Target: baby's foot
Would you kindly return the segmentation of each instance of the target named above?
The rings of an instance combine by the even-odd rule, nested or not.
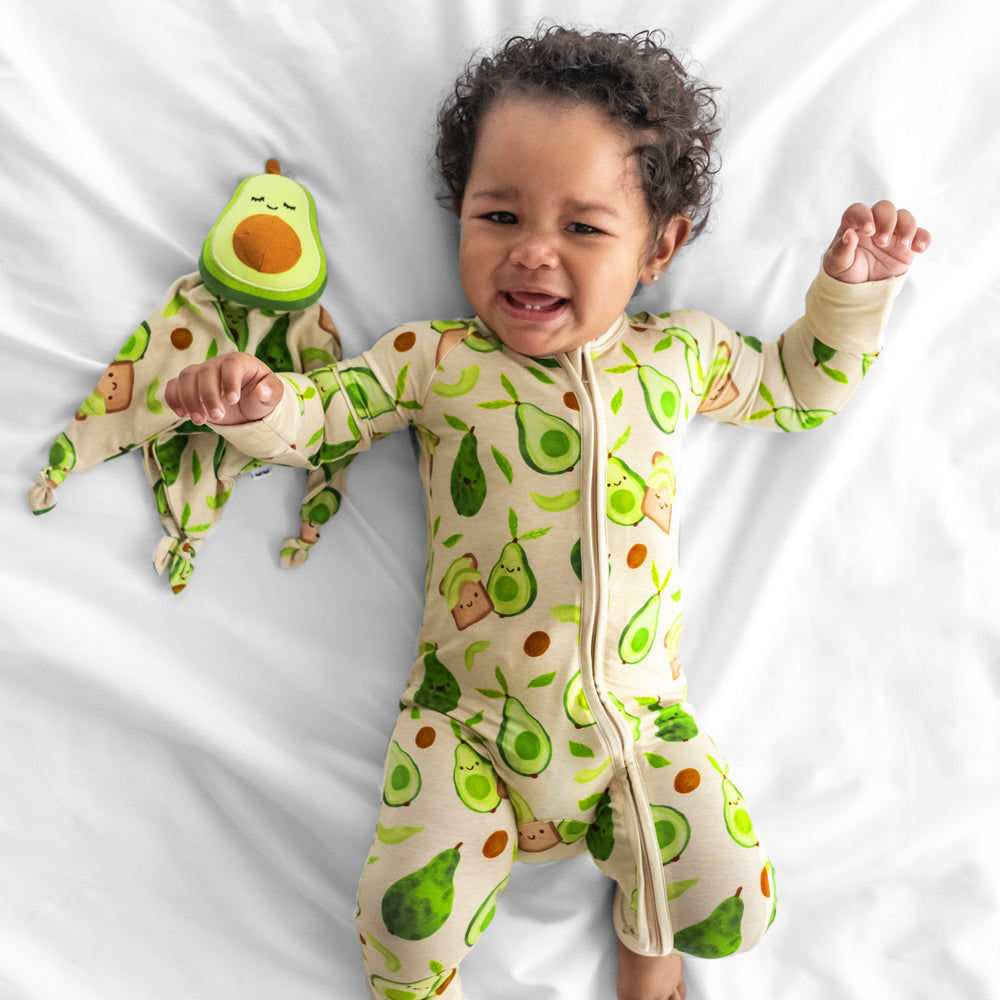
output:
[[[681,956],[646,957],[633,953],[618,941],[617,986],[617,1000],[685,1000],[686,992],[683,976],[683,965]]]

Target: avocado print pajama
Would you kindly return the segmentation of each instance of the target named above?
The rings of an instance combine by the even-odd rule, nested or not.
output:
[[[725,422],[794,431],[816,427],[846,404],[873,360],[899,279],[861,285],[843,285],[821,272],[807,293],[805,315],[772,344],[740,335],[701,312],[627,316],[587,347],[553,357],[531,358],[511,352],[477,320],[415,323],[392,330],[361,357],[302,375],[286,374],[280,406],[261,423],[217,428],[248,455],[294,465],[343,462],[381,436],[410,424],[418,434],[427,516],[426,606],[417,655],[389,746],[377,833],[358,894],[358,924],[371,994],[389,1000],[460,997],[458,963],[488,926],[515,860],[553,860],[586,851],[617,884],[613,917],[617,935],[635,953],[721,957],[754,946],[774,918],[774,874],[724,756],[701,727],[689,702],[679,650],[682,620],[675,505],[682,494],[680,439],[697,412]]]

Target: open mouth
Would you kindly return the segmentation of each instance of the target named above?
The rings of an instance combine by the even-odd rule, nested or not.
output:
[[[569,300],[556,296],[543,293],[520,291],[512,291],[504,293],[505,300],[510,307],[518,311],[523,310],[529,313],[544,314],[554,312],[561,308]]]

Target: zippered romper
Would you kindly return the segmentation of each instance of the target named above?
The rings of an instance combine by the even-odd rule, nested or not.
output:
[[[772,344],[740,335],[700,311],[625,317],[586,348],[544,359],[512,353],[477,320],[415,323],[396,328],[360,357],[303,375],[286,373],[283,400],[270,416],[257,423],[217,429],[248,455],[293,465],[346,462],[381,436],[410,425],[418,436],[427,515],[426,605],[416,658],[389,747],[376,839],[358,889],[358,923],[371,993],[386,1000],[460,997],[458,963],[490,922],[516,856],[523,861],[554,860],[587,850],[617,885],[613,916],[617,935],[635,953],[721,957],[754,946],[775,916],[774,874],[724,756],[696,720],[678,650],[683,622],[675,508],[683,493],[680,443],[688,423],[699,411],[719,421],[793,431],[816,427],[846,404],[877,354],[883,325],[902,278],[856,286],[840,283],[821,272],[806,295],[806,314]]]

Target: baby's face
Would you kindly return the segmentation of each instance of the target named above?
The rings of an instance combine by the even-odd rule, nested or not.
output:
[[[606,115],[591,106],[564,107],[552,102],[528,97],[506,98],[489,111],[482,122],[461,210],[460,276],[467,298],[478,315],[509,348],[527,355],[544,356],[574,349],[604,334],[620,316],[640,280],[650,280],[655,259],[649,256],[649,234],[645,203],[629,140],[609,124]]]

